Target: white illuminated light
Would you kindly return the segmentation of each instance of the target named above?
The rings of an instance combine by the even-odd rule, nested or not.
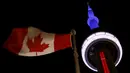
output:
[[[113,35],[109,33],[105,32],[98,32],[96,33],[95,33],[89,36],[84,42],[82,46],[81,52],[82,56],[82,58],[86,66],[92,70],[97,72],[97,69],[92,68],[85,59],[85,51],[90,44],[91,43],[96,40],[101,39],[108,39],[112,41],[118,46],[119,50],[119,59],[115,65],[116,66],[119,64],[122,58],[122,54],[123,54],[121,45],[118,39]]]

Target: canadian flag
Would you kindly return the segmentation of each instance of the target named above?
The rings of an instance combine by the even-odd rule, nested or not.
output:
[[[71,47],[72,47],[71,40],[71,34],[61,34],[47,33],[40,30],[36,28],[32,27],[27,27],[29,28],[15,28],[13,29],[11,34],[5,42],[3,47],[8,49],[10,51],[21,56],[38,56],[47,54],[52,53],[56,51]]]

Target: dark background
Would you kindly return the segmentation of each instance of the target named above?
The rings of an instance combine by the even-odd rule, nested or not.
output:
[[[15,2],[3,2],[2,4],[1,13],[2,17],[1,22],[1,36],[0,40],[1,46],[10,34],[12,29],[18,27],[24,27],[33,26],[38,28],[46,32],[57,33],[57,34],[64,33],[69,33],[72,28],[76,29],[77,34],[76,35],[77,45],[79,56],[79,61],[80,65],[81,73],[94,73],[94,72],[87,68],[83,62],[81,58],[81,47],[84,40],[85,39],[91,34],[98,31],[106,31],[111,33],[115,35],[119,40],[122,45],[123,49],[123,58],[119,65],[118,65],[117,69],[119,73],[129,73],[128,71],[129,63],[128,58],[129,60],[128,54],[129,56],[129,46],[128,39],[129,25],[128,13],[128,9],[127,5],[123,6],[124,2],[118,2],[120,1],[113,2],[113,0],[92,0],[90,1],[90,5],[94,11],[95,15],[99,18],[100,22],[99,24],[100,28],[94,30],[90,30],[90,29],[86,23],[87,17],[88,19],[87,12],[87,2],[89,1],[83,0],[62,0],[58,1],[54,0],[55,1],[39,2],[31,2],[33,1],[27,2],[21,2],[23,1]],[[32,58],[25,57],[21,57],[11,53],[6,49],[2,48],[0,50],[0,70],[2,71],[17,72],[35,72],[40,73],[38,72],[50,73],[54,72],[61,73],[75,73],[75,69],[73,57],[73,53],[72,49],[68,49],[64,50],[51,54],[43,56],[37,57],[30,57]]]

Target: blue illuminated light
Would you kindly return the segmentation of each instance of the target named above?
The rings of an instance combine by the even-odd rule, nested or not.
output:
[[[89,25],[90,29],[94,29],[99,27],[98,23],[99,25],[99,19],[95,16],[94,15],[93,11],[88,4],[88,17],[87,24]]]

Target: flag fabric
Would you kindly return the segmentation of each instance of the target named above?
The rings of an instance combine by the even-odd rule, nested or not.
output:
[[[8,38],[5,42],[3,46],[5,48],[6,48],[13,53],[17,54],[21,56],[39,56],[49,54],[57,51],[62,50],[66,48],[72,47],[71,38],[71,34],[63,34],[47,33],[42,31],[34,27],[30,27],[26,28],[14,28],[12,31],[12,32]]]

